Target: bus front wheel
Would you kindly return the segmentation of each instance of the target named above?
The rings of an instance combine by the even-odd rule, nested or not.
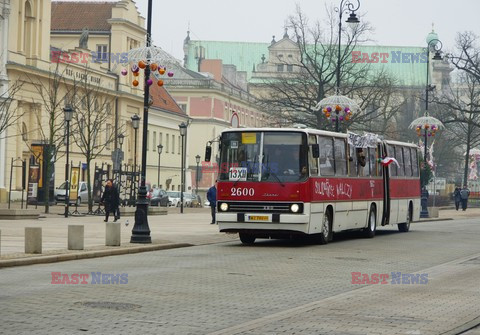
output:
[[[326,244],[333,239],[332,226],[332,217],[331,213],[328,209],[324,214],[322,224],[322,233],[318,234],[317,241],[318,239],[318,244],[322,245]]]
[[[239,237],[241,242],[244,244],[253,244],[255,242],[256,238],[255,236],[245,233],[239,233]]]

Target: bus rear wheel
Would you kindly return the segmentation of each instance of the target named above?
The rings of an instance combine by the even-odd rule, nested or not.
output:
[[[363,232],[365,237],[369,238],[373,238],[375,236],[376,230],[376,212],[374,207],[372,206],[370,209],[367,228],[365,228]]]
[[[256,237],[252,235],[245,233],[239,233],[239,237],[242,244],[248,244],[250,245],[254,243],[256,239]]]
[[[409,205],[409,210],[408,208],[406,222],[398,224],[398,230],[401,232],[408,232],[410,227],[410,225],[412,218],[412,207],[413,206]]]

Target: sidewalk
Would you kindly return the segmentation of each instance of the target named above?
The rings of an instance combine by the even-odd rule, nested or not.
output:
[[[185,208],[181,215],[179,208],[168,208],[168,215],[152,215],[148,217],[152,240],[152,244],[133,244],[129,243],[134,222],[133,214],[120,220],[121,226],[121,247],[105,247],[105,225],[103,216],[89,216],[64,218],[61,214],[64,208],[60,206],[54,206],[50,215],[43,214],[39,220],[22,220],[14,221],[0,220],[1,239],[0,244],[0,267],[23,265],[47,262],[52,262],[84,258],[99,257],[196,245],[208,244],[235,240],[239,237],[235,234],[224,234],[218,232],[218,226],[210,224],[210,208]],[[25,227],[42,227],[43,254],[24,254],[24,235]],[[456,219],[464,219],[480,217],[480,208],[472,208],[464,212],[451,209],[440,210],[438,218],[422,219],[418,224],[424,221],[430,221]],[[84,251],[75,251],[67,250],[68,225],[84,225]],[[125,226],[128,219],[129,226]]]
[[[43,214],[39,220],[18,220],[14,221],[0,220],[1,239],[0,246],[0,267],[59,261],[82,258],[97,257],[188,246],[222,242],[236,239],[237,235],[230,235],[218,233],[218,225],[210,225],[211,217],[209,208],[185,208],[184,213],[180,214],[180,208],[168,208],[168,215],[152,215],[148,217],[149,225],[151,232],[152,244],[129,244],[134,221],[133,215],[119,219],[121,226],[121,247],[105,247],[105,232],[106,228],[103,216],[64,217],[60,214],[64,207],[55,206],[50,214]],[[43,254],[24,254],[24,237],[25,227],[42,227]],[[81,251],[67,250],[68,225],[84,225],[84,244],[85,250]]]

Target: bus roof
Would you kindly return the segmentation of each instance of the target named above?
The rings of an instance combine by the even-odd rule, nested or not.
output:
[[[323,135],[335,137],[347,138],[349,136],[345,133],[341,133],[330,131],[316,129],[310,128],[274,128],[267,127],[263,128],[229,128],[222,131],[222,133],[227,132],[260,132],[264,131],[281,132],[299,132],[309,134]],[[388,144],[395,145],[399,145],[418,148],[418,145],[413,143],[405,142],[390,140],[383,140]]]

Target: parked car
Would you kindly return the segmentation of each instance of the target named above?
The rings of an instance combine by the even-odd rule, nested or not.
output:
[[[180,192],[172,191],[168,191],[165,193],[167,193],[169,200],[168,205],[169,203],[169,206],[175,207],[179,206],[180,202]]]
[[[160,206],[167,207],[169,203],[169,196],[168,196],[166,191],[161,189],[156,188],[151,191],[150,201],[150,205],[153,206]]]
[[[85,203],[88,201],[88,194],[87,183],[85,182],[80,182],[79,185],[79,191],[77,199],[75,203],[74,202],[70,202],[71,204],[75,204],[80,205],[82,202]],[[66,192],[65,187],[66,182],[64,182],[54,190],[54,194],[55,204],[61,203],[65,203],[65,194]]]

